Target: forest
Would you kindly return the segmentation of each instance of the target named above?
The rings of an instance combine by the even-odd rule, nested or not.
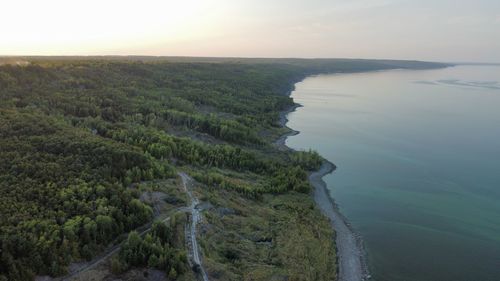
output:
[[[272,144],[272,136],[283,132],[278,123],[279,113],[294,104],[289,95],[294,83],[311,74],[329,72],[355,71],[401,67],[416,67],[414,62],[362,61],[326,61],[275,60],[196,62],[179,59],[161,60],[134,58],[122,59],[75,58],[29,58],[29,65],[0,65],[0,228],[0,280],[31,280],[40,275],[63,276],[72,262],[92,259],[121,235],[128,234],[114,267],[119,272],[133,266],[147,266],[164,270],[173,279],[187,270],[185,253],[173,247],[176,232],[160,224],[154,224],[152,233],[143,238],[133,231],[153,220],[153,209],[133,186],[144,181],[174,178],[179,167],[189,167],[197,181],[213,188],[233,191],[253,200],[261,200],[264,195],[295,193],[307,195],[310,191],[307,173],[321,166],[322,158],[313,151],[279,151]],[[241,181],[221,173],[220,169],[251,175],[259,182]]]

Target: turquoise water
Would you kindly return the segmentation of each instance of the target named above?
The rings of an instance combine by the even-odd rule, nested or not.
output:
[[[311,77],[297,84],[292,96],[296,102],[304,106],[289,115],[288,126],[302,133],[287,140],[287,145],[297,149],[314,149],[338,166],[334,173],[325,177],[330,192],[341,210],[364,240],[371,273],[375,280],[406,281],[477,281],[500,280],[500,66],[458,66],[444,69],[416,71],[400,70],[355,74],[324,75]]]

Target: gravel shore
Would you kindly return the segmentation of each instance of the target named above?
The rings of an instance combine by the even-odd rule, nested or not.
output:
[[[339,211],[335,203],[329,194],[326,184],[322,178],[326,175],[334,171],[336,167],[333,163],[325,160],[319,170],[309,174],[309,180],[314,188],[313,196],[316,203],[323,214],[329,218],[336,235],[336,243],[338,262],[338,281],[357,281],[366,280],[370,278],[365,258],[362,241],[359,236],[355,234],[345,218]],[[290,132],[285,134],[276,140],[275,143],[280,149],[291,149],[285,145],[287,137],[299,134],[299,132],[289,128]],[[291,112],[295,111],[300,105],[296,104],[289,109],[280,113],[280,125],[286,127],[287,120],[287,115]]]

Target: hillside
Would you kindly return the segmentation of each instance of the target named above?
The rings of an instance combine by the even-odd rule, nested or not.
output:
[[[171,279],[188,280],[199,277],[199,270],[190,261],[184,230],[194,214],[185,211],[189,199],[183,189],[179,172],[194,178],[191,189],[200,201],[201,217],[197,235],[204,266],[211,280],[334,280],[336,272],[333,233],[328,222],[313,205],[307,174],[320,166],[322,158],[314,152],[280,151],[273,145],[273,141],[287,131],[278,124],[279,113],[295,104],[288,94],[296,82],[311,74],[331,72],[352,72],[399,68],[431,68],[445,65],[412,61],[354,60],[249,59],[122,57],[25,57],[18,61],[29,61],[28,65],[5,64],[0,66],[0,194],[0,280],[32,280],[37,276],[63,276],[74,271],[75,263],[92,260],[114,245],[123,245],[118,253],[103,264],[101,271],[109,271],[106,276],[121,276],[126,279],[135,279],[132,271],[146,267],[158,269]],[[152,229],[148,234],[140,235],[140,229]],[[153,220],[162,221],[151,226]]]

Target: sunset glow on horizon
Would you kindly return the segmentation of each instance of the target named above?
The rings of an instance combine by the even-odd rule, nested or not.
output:
[[[263,1],[226,0],[140,1],[104,1],[21,0],[1,2],[0,55],[148,55],[205,56],[280,57],[336,57],[414,59],[449,61],[500,61],[500,33],[500,1],[482,0],[473,2],[464,0],[454,1],[363,0]]]

